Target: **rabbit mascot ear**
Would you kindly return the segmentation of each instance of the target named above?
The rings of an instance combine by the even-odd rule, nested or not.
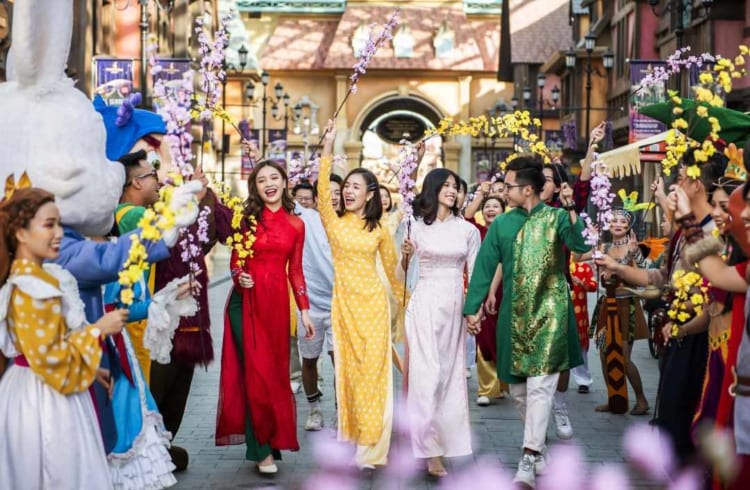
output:
[[[102,119],[82,92],[76,89],[64,73],[70,46],[73,22],[73,0],[25,0],[14,3],[12,41],[8,63],[8,82],[0,84],[0,165],[0,181],[12,173],[19,174],[25,170],[35,185],[53,193],[61,213],[62,222],[84,235],[97,236],[107,234],[112,227],[114,211],[119,201],[125,178],[122,166],[107,159],[105,152],[106,135]]]

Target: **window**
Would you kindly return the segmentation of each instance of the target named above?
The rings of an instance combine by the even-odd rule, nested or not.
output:
[[[438,30],[434,38],[433,43],[435,50],[435,54],[437,58],[450,58],[455,44],[455,33],[445,20]]]
[[[364,50],[369,39],[369,31],[363,21],[355,31],[352,38],[351,44],[353,51],[353,57],[359,58],[363,50]]]
[[[410,58],[414,56],[414,50],[415,40],[409,29],[407,24],[402,24],[393,38],[393,43],[395,55],[398,58]]]

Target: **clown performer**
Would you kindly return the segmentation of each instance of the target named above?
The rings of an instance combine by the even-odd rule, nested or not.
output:
[[[0,142],[5,150],[0,153],[0,178],[26,170],[35,185],[52,193],[58,206],[64,231],[57,263],[69,271],[76,278],[88,321],[94,323],[103,313],[101,286],[118,279],[118,272],[128,256],[131,242],[129,234],[119,238],[117,242],[97,242],[88,238],[106,236],[112,228],[114,212],[125,182],[125,175],[121,164],[109,162],[104,151],[106,135],[101,118],[93,109],[90,102],[64,74],[72,34],[73,16],[73,0],[53,2],[30,0],[18,4],[14,10],[13,45],[9,53],[8,82],[0,84],[0,96],[3,101],[3,117],[0,123]],[[116,437],[111,405],[107,394],[112,374],[118,375],[117,363],[110,363],[116,352],[110,348],[102,363],[95,386],[99,416],[106,452],[113,448]],[[197,182],[175,189],[170,206],[175,211],[177,228],[193,223],[197,214],[197,205],[190,206],[201,187]],[[176,243],[179,232],[176,228],[165,232],[164,239],[156,242],[144,241],[150,262],[168,257],[168,246]]]

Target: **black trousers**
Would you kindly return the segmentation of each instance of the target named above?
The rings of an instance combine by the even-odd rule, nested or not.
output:
[[[181,424],[186,406],[194,373],[195,365],[177,360],[172,358],[169,364],[152,363],[150,389],[163,419],[166,428],[175,438]]]

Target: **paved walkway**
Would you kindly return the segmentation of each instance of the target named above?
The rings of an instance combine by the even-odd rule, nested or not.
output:
[[[209,292],[214,341],[217,361],[206,370],[196,372],[184,421],[174,443],[189,450],[191,461],[188,471],[177,474],[179,482],[176,488],[186,489],[311,488],[333,488],[331,484],[304,482],[319,468],[313,448],[314,438],[321,438],[323,458],[333,457],[332,449],[337,447],[331,432],[308,433],[303,428],[307,415],[307,404],[302,393],[297,395],[300,451],[296,453],[285,452],[276,477],[269,479],[258,474],[253,463],[244,460],[244,446],[215,447],[214,434],[223,326],[223,309],[230,285],[227,281],[212,286]],[[621,435],[628,425],[637,421],[646,422],[649,418],[595,413],[593,407],[605,401],[606,392],[603,385],[596,352],[592,352],[594,383],[590,394],[578,394],[572,380],[568,401],[576,442],[581,445],[590,471],[606,463],[622,463]],[[491,407],[476,407],[473,396],[470,402],[475,456],[501,464],[509,471],[513,471],[520,454],[522,430],[515,408],[509,399],[493,400]],[[391,470],[378,470],[372,477],[359,481],[359,488],[436,488],[436,484],[423,478],[421,472],[409,479],[410,448],[407,441],[395,438],[391,450]],[[653,407],[658,378],[657,361],[650,357],[646,343],[642,341],[636,344],[633,357],[641,372],[649,401]],[[334,414],[332,380],[332,369],[327,359],[323,364],[321,388],[325,396],[322,402],[325,422],[328,426]],[[473,465],[472,457],[450,462],[449,470],[455,474],[463,467]],[[477,393],[475,372],[469,382],[470,393]],[[547,435],[553,446],[557,440],[552,427]],[[399,396],[400,375],[396,372],[394,378]],[[395,465],[394,460],[405,461],[407,465]],[[404,454],[408,457],[394,458],[394,454]],[[636,486],[645,487],[644,483],[636,481]]]

